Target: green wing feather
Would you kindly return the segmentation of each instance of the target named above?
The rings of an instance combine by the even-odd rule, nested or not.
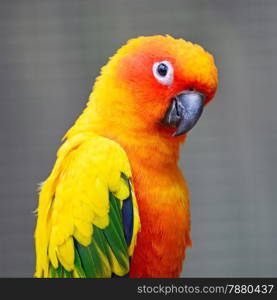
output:
[[[69,272],[59,263],[59,267],[55,269],[51,263],[50,269],[52,278],[68,278],[79,277],[83,278],[87,277],[92,278],[110,277],[114,274],[120,276],[128,275],[129,269],[129,261],[128,246],[125,239],[122,218],[122,214],[119,200],[110,191],[109,196],[110,203],[109,218],[109,225],[103,229],[98,228],[96,225],[93,225],[93,232],[92,241],[89,246],[83,246],[74,238],[74,251],[75,255],[74,266],[74,271]],[[105,264],[103,260],[107,260]]]

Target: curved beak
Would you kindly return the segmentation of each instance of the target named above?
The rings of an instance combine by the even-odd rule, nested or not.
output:
[[[171,103],[162,121],[162,123],[169,127],[173,127],[177,129],[173,135],[174,136],[178,136],[187,133],[190,129],[194,127],[201,115],[203,110],[205,97],[204,95],[196,91],[191,91],[187,90],[182,92],[173,98]]]

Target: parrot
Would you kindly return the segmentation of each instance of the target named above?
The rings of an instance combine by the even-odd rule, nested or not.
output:
[[[185,141],[189,131],[194,127],[202,114],[204,107],[214,98],[218,84],[218,73],[214,57],[201,46],[181,38],[176,38],[170,35],[152,35],[132,38],[115,53],[102,68],[91,90],[86,107],[63,138],[51,173],[41,185],[39,191],[36,225],[34,236],[36,263],[34,276],[38,278],[107,278],[120,277],[143,278],[169,278],[180,277],[183,267],[187,247],[193,246],[190,235],[190,202],[188,184],[179,166],[180,148]]]

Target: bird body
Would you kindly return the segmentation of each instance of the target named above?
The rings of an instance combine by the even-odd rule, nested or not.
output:
[[[97,79],[85,110],[65,136],[52,172],[43,185],[40,194],[37,226],[35,235],[37,262],[36,277],[109,277],[113,276],[148,277],[178,277],[181,271],[186,247],[191,245],[190,234],[190,221],[188,187],[178,165],[180,145],[184,142],[187,131],[192,127],[201,115],[203,106],[213,98],[217,85],[217,72],[212,56],[201,47],[181,39],[175,39],[169,36],[139,37],[131,40],[116,53],[102,69],[101,75]]]

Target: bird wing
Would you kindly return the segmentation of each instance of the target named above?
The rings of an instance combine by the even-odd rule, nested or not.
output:
[[[36,257],[36,277],[99,277],[124,276],[128,274],[130,267],[130,258],[133,253],[140,224],[137,204],[131,181],[131,170],[127,155],[120,145],[109,139],[91,134],[81,133],[65,141],[59,150],[55,165],[48,179],[43,183],[40,193],[39,200],[37,225],[35,233]]]

